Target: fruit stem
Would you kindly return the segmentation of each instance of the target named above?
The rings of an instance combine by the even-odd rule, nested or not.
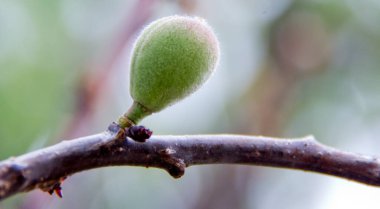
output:
[[[122,128],[128,128],[132,126],[137,124],[140,120],[149,115],[153,113],[148,109],[139,103],[135,101],[134,101],[132,105],[127,112],[120,117],[118,121],[118,125]]]

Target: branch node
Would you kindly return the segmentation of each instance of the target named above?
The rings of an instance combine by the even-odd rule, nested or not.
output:
[[[108,126],[107,131],[108,131],[114,134],[117,134],[120,130],[121,128],[117,123],[113,122]]]
[[[114,142],[116,142],[116,144],[123,144],[125,142],[127,135],[127,130],[120,127],[120,125],[114,122],[113,122],[108,126],[107,131],[116,136]]]
[[[179,178],[183,176],[185,172],[185,169],[186,165],[183,159],[176,157],[173,155],[177,152],[175,150],[170,148],[166,148],[158,151],[160,155],[162,158],[164,165],[163,163],[163,168],[174,178]]]
[[[0,166],[3,169],[0,169],[0,199],[6,195],[9,191],[11,191],[20,186],[23,185],[26,179],[23,173],[24,168],[25,167],[21,165],[13,162],[4,165],[4,167]]]
[[[37,185],[38,188],[45,192],[48,192],[51,196],[54,192],[58,197],[62,198],[62,189],[61,185],[63,181],[68,177],[65,176],[63,177],[62,177],[57,180],[51,180],[42,182]]]

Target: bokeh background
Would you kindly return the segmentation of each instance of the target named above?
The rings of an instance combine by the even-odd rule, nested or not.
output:
[[[131,47],[138,34],[145,25],[160,17],[176,14],[196,15],[205,18],[214,29],[221,43],[221,58],[217,71],[201,90],[183,101],[144,120],[143,124],[154,130],[154,134],[196,134],[229,133],[265,135],[280,137],[297,137],[312,134],[321,142],[347,151],[376,155],[380,153],[380,16],[380,0],[345,0],[341,1],[319,0],[298,1],[284,0],[238,0],[234,1],[206,0],[94,0],[38,0],[32,1],[0,0],[0,160],[56,143],[63,139],[69,139],[102,131],[122,114],[132,102],[128,92],[129,81],[128,64]],[[188,167],[183,178],[175,180],[162,170],[131,167],[116,167],[93,170],[74,175],[63,183],[63,200],[38,191],[17,195],[0,203],[0,209],[100,208],[176,208],[192,209],[221,208],[258,208],[262,209],[281,208],[301,209],[352,208],[379,208],[380,189],[332,177],[306,172],[272,168],[230,165]]]

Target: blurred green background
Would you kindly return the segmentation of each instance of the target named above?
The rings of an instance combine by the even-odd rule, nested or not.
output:
[[[128,72],[129,53],[134,40],[145,24],[161,17],[176,14],[196,15],[205,18],[215,30],[221,44],[222,56],[217,71],[204,87],[189,98],[144,120],[143,124],[154,130],[154,134],[183,134],[228,133],[266,135],[280,137],[297,137],[312,134],[321,142],[344,150],[378,156],[380,152],[380,77],[380,2],[375,0],[356,1],[352,0],[337,1],[319,0],[302,1],[280,0],[239,0],[233,1],[201,0],[143,0],[137,1],[107,0],[58,0],[54,1],[40,0],[30,1],[0,0],[0,160],[69,139],[102,131],[122,114],[132,102],[128,92],[129,81]],[[69,178],[63,184],[63,200],[38,191],[17,195],[0,203],[0,209],[99,208],[182,208],[186,209],[201,208],[269,208],[324,208],[379,208],[380,189],[332,177],[298,171],[271,168],[230,165],[188,167],[183,178],[175,180],[162,170],[130,167],[105,168],[84,172]]]

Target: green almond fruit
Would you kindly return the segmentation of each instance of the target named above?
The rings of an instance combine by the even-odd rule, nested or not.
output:
[[[130,90],[131,95],[134,100],[133,104],[126,114],[119,119],[119,125],[124,128],[136,124],[146,116],[159,111],[196,91],[210,76],[216,67],[219,57],[219,46],[217,38],[209,25],[202,19],[197,17],[179,16],[170,16],[156,20],[145,28],[137,39],[135,43],[131,59]]]

